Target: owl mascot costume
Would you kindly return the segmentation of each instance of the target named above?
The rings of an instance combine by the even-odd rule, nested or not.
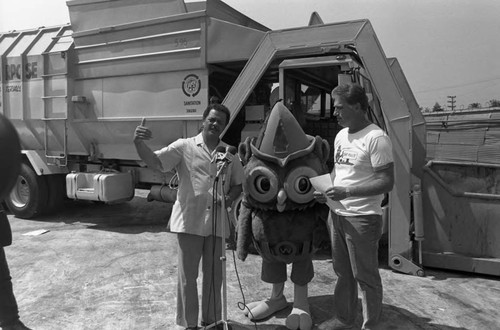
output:
[[[294,285],[294,299],[293,308],[286,320],[287,329],[309,330],[313,327],[308,300],[308,284],[314,276],[312,257],[315,247],[319,245],[319,237],[327,237],[325,224],[329,208],[323,204],[316,203],[313,197],[314,190],[308,178],[329,172],[326,162],[329,155],[329,143],[321,138],[306,135],[291,112],[281,103],[277,103],[267,118],[257,138],[248,138],[239,145],[239,155],[244,165],[245,179],[243,183],[244,194],[238,217],[237,255],[240,260],[245,261],[252,243],[262,258],[261,280],[272,285],[272,291],[269,299],[248,304],[245,313],[252,321],[262,320],[287,307],[288,303],[283,293],[287,274],[287,264],[293,263],[290,278]]]

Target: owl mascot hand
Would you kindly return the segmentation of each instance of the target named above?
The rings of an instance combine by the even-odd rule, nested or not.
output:
[[[317,239],[317,233],[322,233],[327,237],[325,223],[329,208],[323,204],[317,204],[313,197],[314,190],[308,178],[329,173],[326,163],[329,155],[329,143],[319,137],[307,136],[289,110],[281,103],[277,103],[272,110],[257,138],[244,140],[239,146],[239,155],[244,164],[245,180],[243,184],[244,197],[240,206],[238,222],[237,255],[240,260],[245,260],[252,244],[262,258],[261,280],[272,285],[271,297],[262,301],[254,302],[247,305],[246,314],[253,321],[262,320],[289,306],[283,293],[287,274],[287,264],[292,264],[291,280],[294,284],[294,299],[293,308],[286,321],[287,328],[292,329],[310,330],[312,325],[308,301],[308,284],[314,276],[312,257]]]

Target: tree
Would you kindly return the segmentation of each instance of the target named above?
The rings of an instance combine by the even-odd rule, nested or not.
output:
[[[494,99],[493,99],[489,101],[490,107],[500,107],[500,100]]]
[[[433,112],[443,111],[443,109],[439,103],[437,102],[436,102],[432,109]]]
[[[477,102],[476,102],[469,104],[468,108],[471,109],[477,109],[481,107],[481,104]]]

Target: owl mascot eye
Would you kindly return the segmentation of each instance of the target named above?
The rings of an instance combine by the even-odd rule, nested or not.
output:
[[[238,219],[237,251],[239,259],[245,260],[252,243],[262,258],[262,267],[261,280],[272,284],[272,291],[269,299],[248,304],[247,315],[254,321],[262,320],[287,307],[288,303],[283,293],[285,281],[287,280],[287,264],[292,263],[291,279],[294,284],[294,304],[291,314],[287,317],[286,324],[289,329],[311,330],[312,324],[307,296],[307,287],[314,275],[312,255],[319,239],[328,237],[325,223],[328,212],[328,206],[316,202],[313,196],[314,189],[308,178],[329,173],[326,163],[329,155],[329,143],[319,137],[306,135],[290,111],[281,103],[276,103],[256,139],[247,139],[239,145],[239,155],[244,165],[245,179],[243,183],[244,196],[240,208]]]

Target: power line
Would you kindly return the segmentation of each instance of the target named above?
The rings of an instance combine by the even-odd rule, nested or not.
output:
[[[437,88],[426,90],[413,92],[416,93],[426,93],[439,91],[448,89],[452,88],[456,88],[468,86],[476,84],[491,82],[498,80],[500,80],[500,77],[496,77],[498,78],[492,78],[478,81],[462,84],[453,85]]]

